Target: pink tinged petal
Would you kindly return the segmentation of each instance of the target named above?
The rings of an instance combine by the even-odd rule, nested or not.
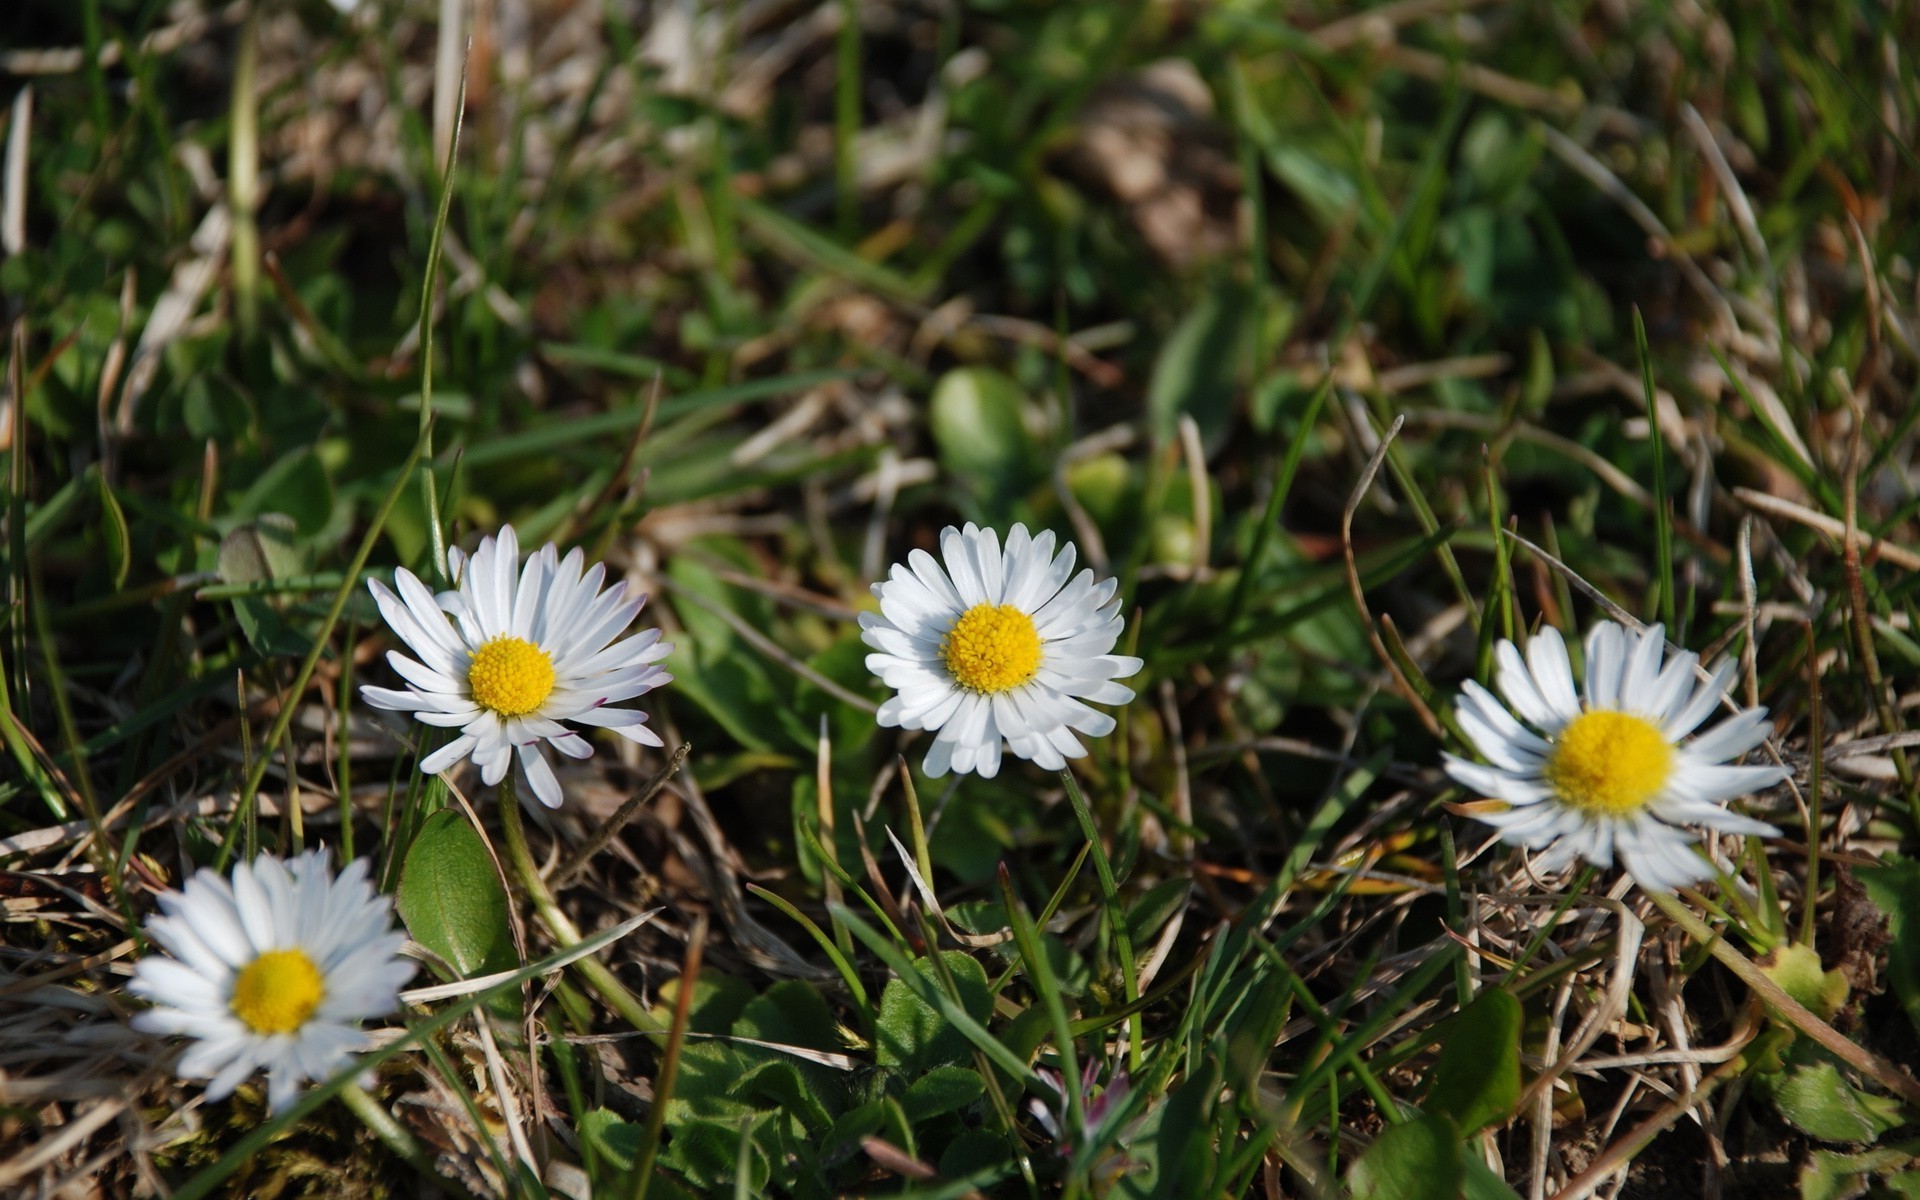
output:
[[[540,743],[536,742],[518,747],[519,764],[534,795],[548,809],[558,809],[563,804],[563,792],[551,766],[540,749]]]
[[[550,736],[546,740],[555,750],[566,756],[577,760],[591,758],[594,752],[592,746],[584,736],[572,731],[565,731],[557,736]]]
[[[424,724],[444,728],[463,728],[477,720],[484,714],[484,710],[473,708],[452,712],[423,708],[414,714],[416,720]]]

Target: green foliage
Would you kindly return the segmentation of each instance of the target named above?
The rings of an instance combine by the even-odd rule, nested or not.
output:
[[[1465,1180],[1459,1127],[1445,1115],[1423,1115],[1387,1128],[1367,1149],[1348,1172],[1348,1183],[1355,1200],[1451,1200],[1461,1195]]]
[[[534,1149],[613,1195],[657,1147],[650,1196],[1178,1197],[1261,1194],[1270,1163],[1284,1194],[1508,1197],[1479,1150],[1491,1138],[1521,1178],[1513,1121],[1546,1020],[1568,1034],[1629,986],[1594,1054],[1649,1054],[1647,1103],[1690,1082],[1665,1051],[1672,996],[1701,1040],[1744,1027],[1748,999],[1695,949],[1617,975],[1609,875],[1575,884],[1552,919],[1507,847],[1485,845],[1435,764],[1459,740],[1446,697],[1507,635],[1584,626],[1608,602],[1735,659],[1798,786],[1737,800],[1787,832],[1753,842],[1703,907],[1730,944],[1777,945],[1770,977],[1872,1054],[1898,1059],[1920,1027],[1920,760],[1904,742],[1916,686],[1916,449],[1914,72],[1899,18],[1861,5],[1336,6],[1080,4],[843,5],[837,34],[777,6],[692,5],[684,46],[660,6],[588,5],[556,27],[477,26],[454,171],[435,152],[432,4],[257,5],[269,78],[247,89],[230,74],[242,29],[212,2],[29,5],[3,55],[35,87],[16,189],[27,237],[0,265],[10,322],[0,549],[0,848],[19,911],[45,937],[47,1014],[119,1011],[127,941],[161,880],[232,849],[333,845],[375,858],[410,933],[464,977],[520,966],[488,842],[442,799],[455,786],[486,827],[500,818],[470,767],[429,781],[416,768],[446,734],[362,703],[358,688],[394,682],[366,579],[405,565],[441,588],[436,551],[513,521],[528,547],[550,538],[653,593],[641,623],[670,631],[672,686],[645,699],[655,731],[693,746],[672,782],[523,922],[530,953],[655,904],[662,913],[603,960],[533,981],[532,1050],[494,1023]],[[1085,827],[1057,777],[1010,758],[994,780],[920,778],[925,733],[881,728],[857,621],[888,566],[963,520],[1055,530],[1118,594],[1139,695],[1071,766]],[[421,1165],[334,1106],[261,1121],[250,1090],[225,1110],[152,1073],[112,1080],[153,1126],[165,1191],[408,1192]],[[1781,1025],[1701,1083],[1730,1124],[1779,1111],[1807,1198],[1920,1193],[1905,1101]],[[428,1144],[425,1170],[532,1196],[471,1037],[441,1001],[403,1015],[434,1040],[390,1059],[370,1096]],[[663,760],[596,731],[533,855],[564,862]],[[76,1127],[71,1037],[0,1046],[51,1136]],[[234,96],[260,117],[259,261],[235,240]],[[1595,1136],[1622,1074],[1568,1066],[1556,1087],[1556,1139]],[[114,1121],[45,1159],[46,1190],[77,1162],[132,1164]],[[1881,947],[1834,872],[1851,870],[1888,921],[1883,995],[1860,985]],[[921,854],[950,928],[902,877],[888,831]],[[694,913],[711,915],[706,972],[676,980]],[[666,1036],[683,985],[691,1004],[666,1103]],[[1653,920],[1642,957],[1679,948]],[[1368,487],[1358,473],[1405,416]]]
[[[1916,1030],[1920,1030],[1920,858],[1894,858],[1881,866],[1857,869],[1855,875],[1874,905],[1886,914],[1889,938],[1886,972],[1888,984],[1905,1009]]]
[[[1420,1105],[1426,1112],[1446,1115],[1463,1133],[1472,1134],[1506,1116],[1518,1101],[1521,1087],[1520,1038],[1523,1016],[1521,1005],[1511,993],[1497,988],[1484,989],[1459,1015],[1446,1036],[1432,1075],[1432,1084]]]
[[[455,810],[442,810],[427,817],[407,852],[397,895],[397,908],[411,936],[439,956],[462,978],[512,969],[518,962],[508,927],[508,900],[487,847],[466,817]]]

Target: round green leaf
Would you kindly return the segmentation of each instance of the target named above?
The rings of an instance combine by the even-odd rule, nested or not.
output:
[[[1463,1151],[1459,1128],[1443,1116],[1423,1116],[1385,1130],[1353,1165],[1347,1177],[1353,1200],[1458,1200],[1464,1185]]]
[[[934,386],[928,422],[943,470],[980,500],[988,516],[999,515],[1034,482],[1037,453],[1025,424],[1026,395],[1014,380],[991,368],[971,367],[950,371]]]
[[[406,856],[396,904],[412,938],[435,952],[465,978],[517,966],[507,918],[507,898],[489,854],[477,831],[459,812],[444,809],[427,818]]]
[[[1474,1132],[1508,1113],[1518,1101],[1520,1090],[1519,1040],[1522,1022],[1521,1005],[1510,993],[1490,987],[1462,1010],[1444,1044],[1434,1071],[1434,1083],[1422,1107],[1429,1112],[1448,1115],[1464,1132]]]

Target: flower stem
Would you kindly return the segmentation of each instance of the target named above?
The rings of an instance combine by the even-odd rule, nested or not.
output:
[[[512,774],[501,783],[498,805],[510,863],[541,923],[559,946],[569,948],[584,940],[547,888],[527,845]],[[665,1027],[647,1012],[644,1005],[596,957],[588,956],[571,965],[594,991],[598,992],[615,1012],[637,1030],[652,1033],[665,1032]]]

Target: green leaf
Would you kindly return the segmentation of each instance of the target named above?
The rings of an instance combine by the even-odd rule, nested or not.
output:
[[[428,816],[407,854],[398,891],[397,907],[413,938],[436,953],[464,978],[512,968],[517,964],[507,919],[507,899],[491,858],[479,834],[461,813],[446,809]]]
[[[1848,990],[1844,974],[1837,970],[1822,971],[1819,953],[1809,945],[1796,943],[1778,947],[1759,961],[1760,968],[1796,1001],[1824,1019],[1831,1018],[1845,1002]]]
[[[123,588],[131,565],[131,541],[127,519],[104,474],[95,472],[100,502],[102,538],[114,589]]]
[[[1175,436],[1179,416],[1192,415],[1207,446],[1215,445],[1226,432],[1252,342],[1258,305],[1244,287],[1224,286],[1207,297],[1173,330],[1155,365],[1149,385],[1147,403],[1149,424],[1157,443],[1165,444]]]
[[[1846,1153],[1817,1149],[1812,1152],[1800,1175],[1801,1200],[1843,1200],[1860,1195],[1870,1177],[1895,1172],[1889,1183],[1908,1175],[1915,1159],[1909,1149],[1888,1147],[1857,1153]],[[1910,1184],[1897,1185],[1910,1194]]]
[[[910,1121],[917,1123],[951,1112],[957,1111],[974,1102],[984,1093],[985,1085],[977,1071],[969,1067],[947,1066],[935,1068],[910,1086],[901,1103]]]
[[[1864,887],[1871,902],[1887,915],[1890,938],[1886,976],[1916,1029],[1920,1029],[1920,859],[1891,858],[1881,866],[1855,868],[1854,875]]]
[[[640,1145],[642,1131],[640,1127],[620,1119],[607,1108],[595,1108],[584,1113],[576,1124],[576,1131],[582,1140],[590,1144],[601,1158],[623,1171],[631,1169]]]
[[[936,383],[930,403],[929,426],[943,471],[973,495],[980,507],[980,515],[990,520],[1004,517],[1037,477],[1037,450],[1024,422],[1028,399],[1015,380],[989,367],[967,367],[949,371]]]
[[[1161,882],[1150,889],[1133,904],[1126,915],[1128,932],[1134,947],[1144,946],[1184,905],[1191,890],[1190,880],[1177,876]]]
[[[1466,1182],[1460,1129],[1444,1116],[1425,1115],[1385,1130],[1351,1167],[1347,1178],[1353,1200],[1458,1200]]]
[[[1256,1087],[1289,1014],[1294,993],[1282,971],[1267,971],[1254,986],[1248,1000],[1236,1008],[1228,1021],[1226,1060],[1231,1066],[1233,1084],[1248,1094]]]
[[[221,541],[215,566],[223,584],[269,583],[307,573],[310,559],[295,543],[295,519],[278,512],[268,512],[230,531]],[[281,615],[279,603],[267,595],[233,596],[234,614],[250,644],[262,654],[301,658],[308,651],[308,642],[290,628]]]
[[[1822,1061],[1790,1070],[1772,1087],[1774,1100],[1782,1115],[1808,1134],[1826,1141],[1863,1143],[1874,1141],[1879,1135],[1902,1124],[1902,1105],[1896,1100],[1859,1091],[1848,1084],[1835,1064]]]
[[[325,527],[333,512],[334,494],[332,484],[318,455],[311,447],[291,451],[268,467],[234,505],[239,515],[250,516],[271,512],[287,514],[301,534],[313,534]]]
[[[1428,1112],[1446,1115],[1465,1133],[1475,1132],[1506,1114],[1517,1104],[1521,1087],[1519,1053],[1523,1017],[1521,1005],[1508,991],[1488,987],[1459,1014],[1444,1044],[1434,1070],[1433,1085],[1421,1107]]]
[[[804,981],[788,980],[777,983],[747,1004],[731,1030],[736,1035],[774,1043],[835,1052],[843,1050],[832,1014],[818,990]]]
[[[1462,1159],[1465,1173],[1465,1180],[1462,1192],[1463,1200],[1518,1200],[1518,1195],[1512,1187],[1477,1155],[1469,1149],[1463,1149]]]
[[[970,1055],[970,1042],[964,1033],[899,979],[892,979],[883,992],[877,1020],[876,1058],[880,1065],[897,1067],[917,1075],[939,1065],[964,1062]],[[943,959],[958,988],[960,1003],[967,1015],[984,1024],[993,1009],[984,970],[976,960],[962,951],[942,951]],[[913,968],[939,986],[934,968],[926,958],[913,961]]]

